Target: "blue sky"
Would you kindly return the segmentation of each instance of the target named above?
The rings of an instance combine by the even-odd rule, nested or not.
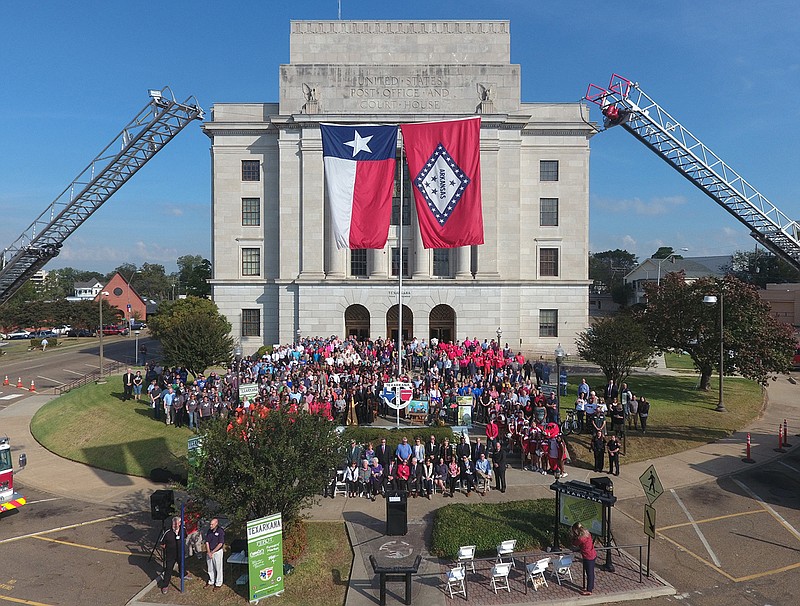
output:
[[[207,112],[214,102],[277,102],[279,65],[289,61],[289,20],[337,18],[337,0],[297,0],[285,3],[245,0],[230,3],[174,0],[170,2],[44,1],[33,3],[11,0],[3,5],[4,32],[0,40],[0,245],[8,246],[147,102],[147,89],[169,85],[181,99],[194,94]],[[582,98],[590,82],[605,85],[613,71],[629,77],[790,217],[798,217],[800,113],[800,4],[790,1],[671,1],[646,4],[519,0],[404,1],[395,6],[372,1],[342,0],[342,19],[510,19],[512,62],[521,64],[523,101],[572,102]],[[625,248],[644,258],[663,245],[689,249],[688,256],[723,254],[755,247],[747,229],[621,128],[599,134],[591,140],[590,250]],[[173,272],[177,256],[188,254],[210,255],[210,177],[209,142],[196,123],[189,126],[67,240],[61,255],[47,266],[107,271],[122,263],[160,263]]]

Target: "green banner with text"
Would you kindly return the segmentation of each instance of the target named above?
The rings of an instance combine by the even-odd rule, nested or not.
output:
[[[282,522],[281,513],[247,522],[247,534],[249,577],[249,598],[251,602],[284,592],[283,571],[282,530]]]

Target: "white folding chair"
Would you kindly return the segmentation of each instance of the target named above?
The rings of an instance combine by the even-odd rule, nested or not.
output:
[[[511,566],[515,567],[513,556],[513,554],[516,544],[516,539],[504,541],[497,546],[497,563],[504,563],[503,557],[508,556]]]
[[[465,570],[462,565],[458,565],[447,572],[447,587],[449,591],[451,600],[455,594],[463,594],[465,598],[467,597],[465,585]]]
[[[475,572],[474,559],[476,548],[475,544],[469,546],[464,546],[460,547],[457,556],[457,561],[460,566],[469,566],[473,573]]]
[[[527,578],[531,583],[534,590],[538,591],[538,588],[543,585],[547,587],[547,582],[545,576],[545,571],[547,570],[550,563],[550,558],[543,558],[526,566],[527,573]]]
[[[347,496],[348,490],[347,484],[344,479],[344,470],[338,470],[337,472],[334,489],[334,497],[339,494]]]
[[[506,589],[510,594],[510,588],[508,578],[512,565],[511,561],[504,563],[499,563],[494,565],[491,572],[491,585],[496,595],[498,589]]]
[[[562,578],[566,580],[567,576],[571,582],[574,582],[571,572],[571,566],[574,560],[574,556],[571,554],[565,554],[558,557],[552,561],[553,573],[559,585],[561,585]]]

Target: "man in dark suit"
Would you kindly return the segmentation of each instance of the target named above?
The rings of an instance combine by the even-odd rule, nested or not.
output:
[[[132,398],[133,392],[133,388],[134,374],[129,367],[126,372],[123,376],[123,400],[128,400]]]
[[[357,445],[355,440],[351,439],[350,444],[347,453],[347,464],[355,463],[357,467],[360,466],[361,459],[364,451],[359,445]]]
[[[619,392],[619,387],[611,379],[606,387],[604,394],[605,402],[608,406],[614,399],[618,398]]]
[[[440,448],[436,441],[435,436],[431,434],[429,441],[425,445],[425,454],[427,459],[430,459],[435,462],[438,461],[440,454]]]
[[[495,443],[495,450],[492,454],[493,467],[495,474],[496,489],[498,489],[504,494],[506,487],[506,480],[505,476],[507,464],[506,459],[506,454],[502,447],[501,443],[499,441]]]
[[[412,457],[411,461],[409,465],[410,469],[410,474],[408,482],[408,490],[413,494],[413,498],[415,498],[422,493],[422,483],[424,472],[422,463],[418,461],[416,457]]]
[[[472,447],[471,452],[471,460],[476,463],[480,458],[480,454],[487,455],[486,447],[481,441],[481,437],[477,437],[475,443]]]
[[[464,436],[462,435],[460,439],[459,443],[456,447],[456,457],[459,462],[463,460],[463,457],[471,457],[471,452],[470,445],[466,441]]]
[[[392,450],[387,444],[385,438],[382,438],[379,444],[375,450],[375,455],[378,459],[379,464],[383,467],[384,471],[384,476],[387,469],[390,459],[393,455]]]

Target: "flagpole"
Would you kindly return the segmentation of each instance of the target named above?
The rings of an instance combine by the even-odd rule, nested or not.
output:
[[[398,274],[399,278],[398,283],[398,375],[398,381],[402,374],[402,329],[403,309],[402,298],[403,268],[403,209],[404,187],[403,170],[404,146],[401,144],[400,163],[400,184],[399,227],[399,261]],[[398,410],[398,426],[399,424],[399,408]]]

